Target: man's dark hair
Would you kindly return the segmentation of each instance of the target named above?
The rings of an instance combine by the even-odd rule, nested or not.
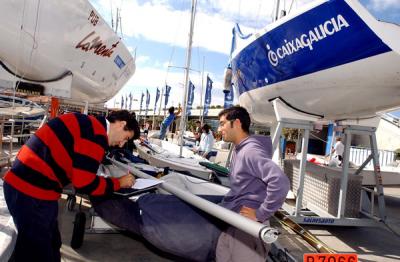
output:
[[[204,124],[201,129],[203,130],[208,134],[210,130],[210,126],[208,124]]]
[[[173,114],[175,109],[172,105],[168,110],[169,113],[172,114]]]
[[[234,107],[227,108],[223,110],[218,114],[218,118],[220,118],[224,115],[227,120],[233,121],[237,119],[239,119],[241,123],[241,126],[244,132],[249,133],[249,129],[251,121],[250,118],[249,114],[245,108],[238,106],[232,106]]]
[[[129,131],[133,131],[134,133],[133,139],[138,139],[140,136],[140,130],[139,125],[135,118],[135,115],[126,110],[120,110],[118,111],[114,111],[110,113],[107,117],[107,120],[111,123],[113,123],[117,121],[126,121],[126,126],[125,124],[124,130]]]
[[[198,120],[194,123],[198,124],[201,124],[201,121]]]

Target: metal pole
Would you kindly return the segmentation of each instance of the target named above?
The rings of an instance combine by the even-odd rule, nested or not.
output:
[[[201,75],[202,79],[201,85],[200,100],[200,109],[199,120],[201,123],[202,126],[203,124],[203,113],[201,112],[204,112],[203,101],[203,97],[204,81],[204,68],[205,62],[205,58],[203,55],[203,60],[202,77]]]
[[[279,12],[280,0],[276,0],[275,13],[274,21],[278,20]]]
[[[162,115],[159,113],[161,113],[162,101],[164,93],[164,89],[166,88],[166,82],[164,86],[161,90],[160,103],[158,114],[158,116]],[[153,125],[152,129],[153,131],[155,127],[153,123]]]
[[[345,129],[345,148],[342,163],[342,173],[340,190],[339,197],[339,202],[337,218],[341,218],[344,217],[345,208],[346,204],[346,199],[348,183],[349,171],[349,158],[350,152],[351,138],[351,134],[350,130]]]
[[[266,243],[271,243],[277,240],[278,236],[278,230],[252,220],[232,211],[190,193],[186,190],[181,189],[165,181],[159,185],[159,187],[171,193],[192,205],[206,212],[211,215],[216,217],[245,232],[257,238],[259,238]],[[157,180],[156,178],[146,174],[131,166],[124,164],[113,159],[109,158],[109,159],[113,164],[122,169],[127,170],[138,177]]]
[[[372,150],[375,179],[376,188],[378,197],[378,202],[379,212],[380,218],[384,221],[386,221],[386,217],[385,204],[384,194],[382,182],[382,178],[380,170],[379,157],[378,153],[376,137],[375,132],[373,132],[370,136],[371,152]]]
[[[307,159],[307,155],[309,136],[310,130],[308,129],[304,129],[304,134],[302,140],[302,156],[300,164],[299,177],[299,186],[297,192],[295,215],[296,217],[300,216],[302,207],[302,203],[304,190],[304,184],[306,167]]]
[[[195,20],[195,16],[197,0],[192,0],[191,13],[191,18],[189,36],[187,52],[186,60],[185,75],[185,80],[184,95],[183,106],[182,110],[183,110],[181,119],[180,124],[180,132],[179,136],[180,148],[180,152],[179,156],[182,157],[183,145],[183,134],[186,128],[186,116],[188,91],[189,79],[189,71],[191,60],[191,54],[192,44],[193,32]]]

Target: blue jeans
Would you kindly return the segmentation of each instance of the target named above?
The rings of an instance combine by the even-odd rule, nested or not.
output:
[[[168,127],[169,126],[167,126],[163,124],[161,124],[160,134],[159,139],[163,140],[165,138]]]
[[[60,249],[62,244],[57,222],[58,210],[58,201],[49,201],[36,199],[22,193],[17,190],[7,183],[5,181],[3,187],[6,201],[9,211],[13,218],[16,227],[18,231],[15,249],[14,250],[14,257],[16,262],[23,261],[47,261],[51,262],[55,261],[59,262],[61,260]]]

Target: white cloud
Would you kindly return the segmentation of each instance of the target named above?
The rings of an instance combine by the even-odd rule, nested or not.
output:
[[[194,32],[193,47],[200,47],[223,54],[229,54],[232,36],[231,32],[235,22],[240,22],[243,33],[247,33],[256,31],[249,26],[260,28],[270,22],[272,15],[273,1],[249,0],[244,1],[236,0],[225,1],[220,0],[199,2]],[[190,15],[188,10],[190,1],[180,1],[186,5],[174,10],[166,0],[151,1],[140,4],[135,0],[125,1],[118,0],[113,2],[114,16],[116,7],[122,7],[122,24],[123,32],[126,37],[141,38],[173,46],[187,48]],[[148,88],[154,93],[157,86],[164,85],[166,78],[172,87],[171,99],[176,106],[183,98],[183,71],[169,73],[167,78],[166,74],[168,62],[161,62],[145,56],[139,56],[136,61],[138,66],[134,76],[117,95],[117,101],[120,101],[121,94],[126,94],[133,90],[136,99],[140,100],[141,90]],[[210,76],[214,80],[213,97],[212,104],[223,104],[222,85],[221,76],[214,76],[210,71]],[[104,18],[110,17],[110,0],[93,0],[96,8]],[[200,104],[200,76],[193,80],[196,86],[195,105]],[[298,0],[294,8],[311,0]],[[112,105],[113,99],[107,104]],[[147,64],[151,60],[152,65]],[[155,103],[151,100],[150,104]]]
[[[400,7],[400,0],[371,0],[370,6],[375,10],[377,11],[381,11],[386,10],[390,8],[394,8],[399,9]]]
[[[140,5],[135,1],[124,1],[122,7],[122,25],[124,36],[139,38],[143,37],[148,40],[178,46],[186,49],[188,38],[190,15],[188,11],[184,10],[173,10],[165,1],[149,2]],[[205,9],[200,6],[196,15],[196,19],[193,44],[194,47],[199,46],[209,50],[225,54],[229,54],[232,35],[231,32],[234,23],[241,21],[236,17],[239,12],[235,12],[235,4],[226,5],[226,1],[219,0],[210,7],[215,11],[210,13],[210,9]],[[257,1],[253,0],[242,4],[240,15],[243,21],[258,20],[254,16],[254,8],[258,8]],[[110,2],[106,0],[100,0],[96,6],[104,17],[110,17]],[[270,7],[266,8],[267,12],[260,12],[259,17],[266,18],[266,13],[270,12]],[[242,28],[244,32],[253,32],[253,29],[243,26]],[[114,8],[122,5],[115,2]]]
[[[136,59],[136,65],[144,64],[151,59],[150,58],[149,56],[145,56],[141,55],[143,56],[138,56]]]
[[[114,106],[114,99],[119,103],[122,94],[125,98],[130,92],[137,101],[133,103],[134,109],[139,108],[139,104],[142,92],[146,93],[146,89],[148,89],[151,95],[150,108],[154,108],[155,91],[157,87],[163,88],[166,79],[168,79],[167,84],[172,87],[168,106],[172,105],[176,106],[183,101],[184,87],[184,76],[183,72],[168,72],[168,77],[165,68],[145,67],[138,67],[134,76],[120,91],[116,96],[107,103],[109,108]],[[222,89],[223,83],[216,80],[211,72],[205,72],[204,76],[205,78],[208,73],[214,82],[212,92],[212,105],[222,105],[223,103]],[[191,80],[195,86],[195,93],[194,106],[200,105],[201,79],[201,75],[193,75]],[[204,101],[205,85],[206,81],[204,81],[203,98],[203,103]]]

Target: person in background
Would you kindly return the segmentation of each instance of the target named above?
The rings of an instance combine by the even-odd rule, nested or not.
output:
[[[198,145],[200,143],[202,132],[201,122],[198,119],[195,123],[195,127],[193,132],[194,134],[195,140],[195,144]]]
[[[150,121],[146,121],[143,129],[144,139],[147,139],[148,137],[149,130],[151,129],[151,123]]]
[[[78,113],[70,113],[62,115],[53,119],[39,129],[35,133],[20,150],[13,165],[4,178],[4,192],[6,203],[15,223],[18,233],[14,253],[15,261],[61,261],[60,255],[61,239],[58,227],[58,204],[63,188],[71,183],[78,193],[87,194],[94,196],[106,195],[123,188],[129,188],[134,184],[135,180],[133,176],[128,174],[119,178],[107,178],[95,175],[110,145],[122,147],[130,139],[139,137],[140,131],[134,116],[125,110],[113,112],[106,118],[98,118]]]
[[[333,158],[331,161],[330,165],[337,166],[341,166],[343,158],[344,149],[344,145],[341,141],[341,137],[339,136],[336,137],[336,142],[333,148],[332,147],[331,155]]]
[[[166,134],[169,127],[173,122],[175,118],[175,117],[179,115],[181,111],[181,107],[180,106],[176,112],[174,107],[170,107],[168,110],[169,114],[168,115],[163,121],[161,124],[160,129],[160,134],[159,139],[163,140],[164,139],[165,139]]]
[[[284,203],[289,187],[289,180],[279,167],[271,160],[272,154],[272,143],[270,137],[249,134],[249,128],[251,123],[249,113],[242,107],[236,106],[222,110],[219,114],[219,130],[221,133],[224,141],[233,143],[235,147],[232,158],[229,177],[231,186],[230,190],[224,197],[220,205],[224,207],[240,214],[252,220],[269,225],[268,220]],[[216,262],[266,261],[269,247],[258,238],[253,237],[234,227],[230,226],[226,230],[222,232],[218,240],[216,251]]]
[[[213,147],[214,143],[214,138],[211,130],[209,125],[206,124],[205,123],[201,129],[202,132],[199,146],[198,148],[193,150],[195,152],[196,152],[203,157],[207,159],[209,159],[211,156],[211,151]]]
[[[221,132],[218,131],[215,136],[215,139],[214,148],[219,149],[229,149],[230,145],[230,143],[226,142],[222,139],[222,135]]]
[[[339,137],[336,137],[336,142],[332,150],[332,155],[333,153],[334,157],[337,157],[340,162],[343,160],[344,146],[344,145],[341,141],[341,137],[337,136]]]

